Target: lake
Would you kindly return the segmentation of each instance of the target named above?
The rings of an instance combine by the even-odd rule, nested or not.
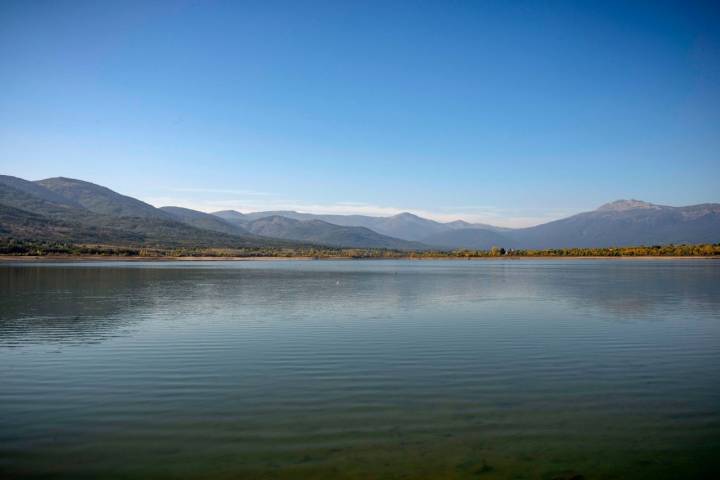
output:
[[[148,262],[21,263],[0,264],[0,478],[133,479],[304,479],[466,479],[720,479],[720,262],[712,260],[569,260]]]

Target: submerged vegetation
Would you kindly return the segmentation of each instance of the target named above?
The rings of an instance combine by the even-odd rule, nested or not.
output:
[[[154,258],[205,257],[229,258],[234,257],[268,257],[287,258],[294,257],[317,258],[353,258],[357,259],[408,258],[412,259],[439,258],[548,257],[642,257],[653,256],[668,257],[672,256],[701,257],[720,256],[720,243],[690,245],[686,244],[668,245],[587,248],[571,248],[536,250],[493,248],[489,250],[433,250],[405,251],[385,249],[370,249],[319,247],[303,247],[299,248],[275,247],[219,248],[189,247],[147,247],[75,244],[62,242],[3,239],[0,243],[0,255],[25,256],[90,256]]]

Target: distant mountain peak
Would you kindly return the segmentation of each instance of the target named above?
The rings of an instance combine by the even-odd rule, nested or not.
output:
[[[637,209],[654,209],[659,208],[659,206],[651,203],[638,200],[634,199],[621,199],[605,204],[601,206],[596,210],[601,211],[623,211]]]
[[[220,211],[216,211],[211,213],[212,215],[221,216],[224,214],[236,216],[244,216],[244,214],[235,210],[224,210]]]
[[[393,218],[404,219],[416,219],[421,218],[416,215],[409,212],[401,212],[401,213],[394,215]]]

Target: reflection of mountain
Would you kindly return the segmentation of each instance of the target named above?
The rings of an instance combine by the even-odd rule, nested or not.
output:
[[[148,309],[154,297],[143,293],[153,281],[163,276],[164,271],[153,269],[86,267],[63,267],[58,265],[20,266],[0,266],[0,340],[3,344],[22,343],[26,337],[34,343],[78,343],[99,341],[117,334],[118,329],[137,323],[139,319],[127,313]]]
[[[222,327],[231,329],[265,322],[266,327],[280,330],[306,323],[349,322],[403,316],[423,317],[434,323],[457,315],[490,318],[508,308],[529,319],[542,317],[531,309],[541,305],[571,304],[571,310],[604,314],[611,318],[656,318],[685,305],[711,312],[720,311],[720,270],[713,261],[601,261],[556,260],[548,261],[309,262],[247,263],[201,265],[153,264],[143,269],[141,265],[79,266],[44,265],[0,267],[0,337],[2,344],[95,342],[126,333],[124,327],[146,325],[150,322],[198,322],[214,329],[219,321],[229,323]]]

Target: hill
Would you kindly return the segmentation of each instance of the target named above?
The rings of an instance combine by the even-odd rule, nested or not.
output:
[[[183,223],[197,228],[234,235],[247,235],[249,232],[244,228],[222,219],[217,216],[194,210],[180,207],[166,206],[159,209],[169,214],[175,219]]]
[[[339,246],[355,248],[381,248],[407,250],[423,249],[427,247],[417,242],[410,242],[382,235],[367,228],[361,227],[349,227],[336,225],[316,219],[303,221],[276,215],[277,216],[263,217],[245,224],[246,228],[253,233],[264,236],[305,242],[330,246]]]
[[[235,235],[194,227],[179,221],[168,213],[136,200],[116,193],[108,189],[84,182],[65,179],[60,183],[50,182],[54,186],[71,185],[70,189],[60,188],[53,190],[44,188],[45,181],[31,182],[14,177],[3,176],[0,180],[0,200],[1,212],[0,235],[19,239],[36,240],[69,241],[80,243],[96,243],[130,245],[221,247],[257,247],[294,245],[290,242],[259,237],[248,233]],[[120,215],[102,214],[95,211],[120,212]],[[93,198],[93,191],[100,192],[100,198]],[[127,213],[138,213],[142,216],[128,216]],[[96,211],[88,209],[84,205],[91,205]],[[75,191],[73,185],[81,185],[79,189]]]
[[[81,180],[59,177],[36,181],[35,183],[77,205],[91,212],[105,215],[125,217],[154,218],[166,220],[172,220],[173,216],[137,199],[117,193],[105,187]]]
[[[533,227],[511,231],[509,236],[513,246],[523,248],[602,247],[628,245],[646,245],[680,243],[696,244],[701,243],[712,243],[720,241],[720,204],[704,204],[681,207],[663,206],[635,200],[620,200],[602,206],[595,210]]]
[[[499,231],[492,231],[485,229],[464,229],[424,238],[426,244],[449,248],[462,248],[485,249],[498,245],[506,248],[539,249],[624,246],[629,245],[650,245],[714,243],[720,241],[720,204],[704,204],[681,207],[664,206],[636,200],[619,200],[604,205],[593,211],[581,213],[570,217],[528,228]]]
[[[503,231],[503,228],[482,224],[473,224],[460,220],[444,223],[424,218],[406,212],[387,217],[360,215],[330,215],[303,213],[292,211],[262,211],[243,214],[232,210],[226,210],[212,213],[217,216],[238,225],[243,225],[247,223],[264,217],[277,216],[303,221],[318,220],[340,226],[368,228],[383,235],[403,240],[425,242],[425,239],[432,235],[468,228],[482,228],[497,231]]]

